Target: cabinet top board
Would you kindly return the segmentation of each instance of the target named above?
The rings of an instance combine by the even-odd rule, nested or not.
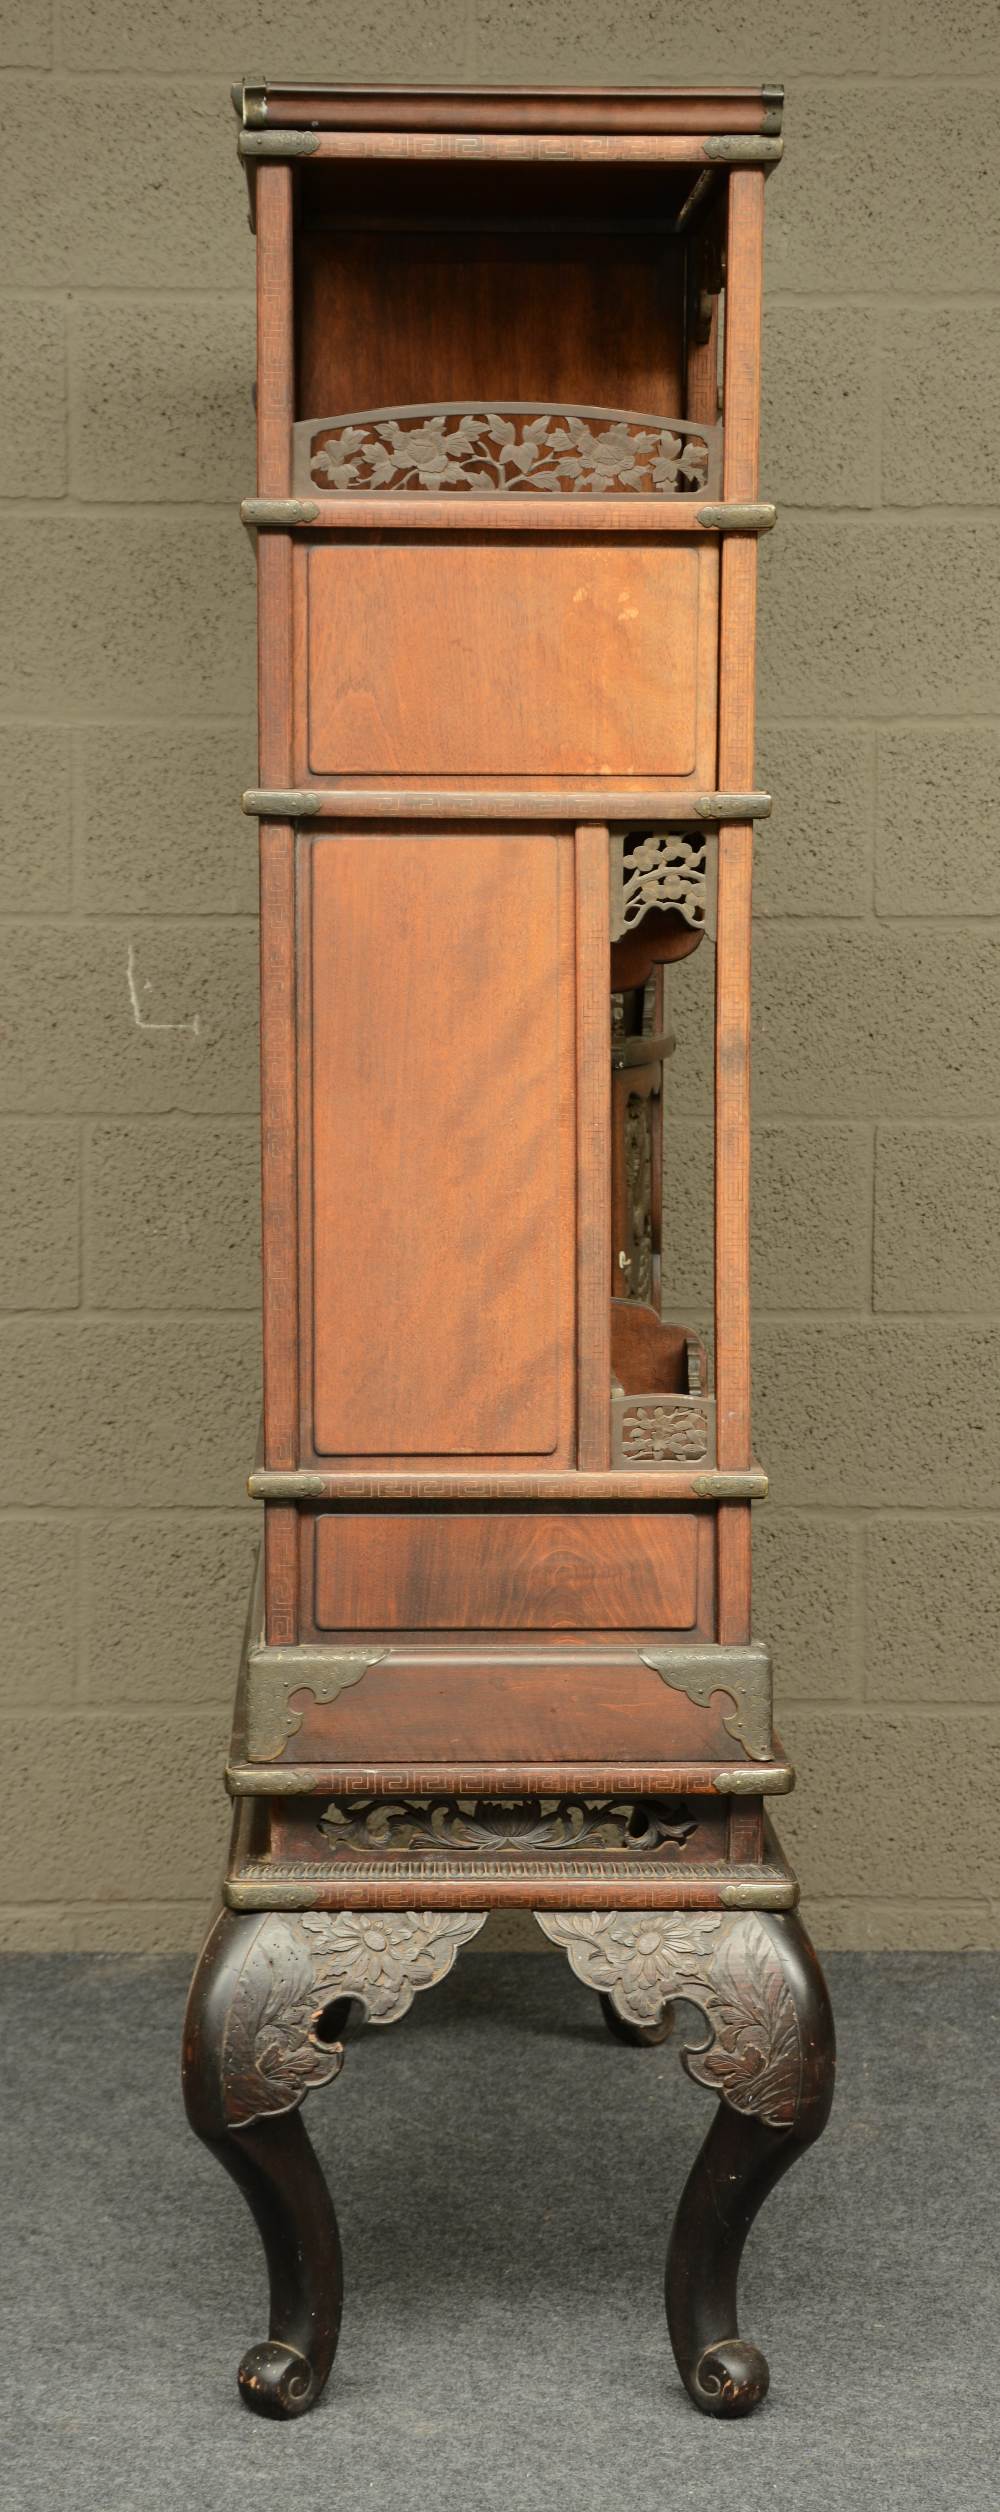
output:
[[[780,84],[765,82],[759,86],[704,88],[490,87],[373,85],[280,81],[246,77],[231,88],[234,107],[245,130],[279,129],[606,135],[732,134],[778,137],[785,92]]]

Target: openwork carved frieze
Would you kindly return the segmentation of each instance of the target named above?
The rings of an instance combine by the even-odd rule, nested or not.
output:
[[[388,2024],[406,2012],[416,1992],[436,1984],[450,1971],[460,1946],[485,1925],[485,1914],[442,1912],[410,1913],[305,1912],[264,1915],[252,1938],[227,2015],[222,2070],[227,2119],[232,2126],[295,2108],[311,2088],[331,2081],[343,2063],[340,2044],[323,2040],[320,2029],[325,2011],[338,1999],[353,1998],[363,2003],[369,2023]]]
[[[645,836],[612,838],[610,850],[610,937],[613,944],[635,929],[651,910],[674,910],[691,928],[702,931],[706,922],[707,902],[706,839],[666,830]]]
[[[516,492],[600,495],[697,496],[713,490],[719,469],[720,428],[655,415],[556,405],[540,412],[535,405],[510,403],[487,409],[451,403],[351,413],[296,428],[297,467],[306,474],[297,484],[348,495],[388,492],[466,491],[480,495]]]
[[[737,2112],[757,2117],[770,2127],[785,2128],[793,2123],[802,2085],[804,2057],[800,2021],[790,1980],[766,1923],[752,1914],[613,1911],[534,1913],[543,1932],[566,1951],[576,1976],[608,1997],[624,2021],[644,2027],[659,2024],[666,2005],[678,1997],[699,2006],[709,2026],[709,2040],[684,2050],[683,2063],[691,2078],[715,2092]]]
[[[350,1798],[330,1801],[319,1824],[330,1845],[355,1860],[366,1853],[383,1860],[387,1854],[465,1850],[489,1854],[530,1850],[574,1852],[579,1847],[608,1850],[626,1856],[647,1856],[668,1846],[682,1847],[697,1825],[683,1799],[585,1799],[527,1797],[511,1799],[443,1797]]]

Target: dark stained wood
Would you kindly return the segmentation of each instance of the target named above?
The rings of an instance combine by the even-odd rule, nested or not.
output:
[[[668,2008],[658,2024],[646,2026],[633,2024],[620,2017],[610,1997],[601,1995],[600,2006],[604,2022],[612,2038],[629,2047],[644,2048],[660,2046],[671,2037],[674,2027],[672,2011]]]
[[[827,2123],[833,2095],[835,2055],[833,2023],[824,1982],[810,1942],[795,1917],[758,1913],[747,1925],[746,1964],[752,1968],[749,2004],[764,2015],[786,2001],[794,2017],[796,2056],[794,2081],[781,2125],[771,2125],[764,2087],[744,2106],[721,2102],[681,2199],[670,2242],[666,2270],[666,2307],[670,2337],[679,2371],[692,2402],[708,2415],[732,2419],[751,2413],[768,2391],[770,2370],[760,2349],[738,2336],[737,2285],[744,2241],[766,2196]]]
[[[383,1883],[398,1859],[418,1899],[436,1874],[468,1859],[476,1831],[487,1834],[489,1861],[517,1856],[524,1835],[537,1834],[552,1866],[563,1866],[569,1881],[581,1864],[585,1873],[593,1865],[594,1840],[601,1823],[621,1840],[614,1853],[620,1862],[642,1867],[644,1883],[656,1861],[673,1875],[726,1857],[726,1811],[719,1799],[689,1800],[683,1793],[667,1804],[633,1802],[618,1780],[600,1802],[570,1809],[558,1793],[547,1801],[525,1797],[517,1804],[475,1793],[437,1795],[437,1800],[369,1804],[366,1799],[333,1798],[319,1805],[314,1797],[290,1796],[269,1802],[267,1837],[262,1832],[257,1854],[288,1865],[300,1860],[332,1873],[348,1865],[358,1886],[376,1877]],[[594,1816],[594,1833],[584,1828],[577,1843],[570,1835],[576,1820]],[[657,1843],[657,1816],[663,1814],[667,1836]]]
[[[341,2316],[343,2283],[339,2232],[327,2186],[297,2109],[253,2117],[253,2098],[242,2102],[228,2027],[259,1921],[225,1911],[209,1936],[192,1984],[184,2029],[183,2082],[188,2118],[197,2135],[217,2157],[248,2199],[264,2246],[270,2289],[269,2336],[245,2353],[238,2372],[244,2403],[259,2415],[285,2419],[306,2413],[322,2392],[336,2350]]]
[[[447,1768],[481,1760],[485,1734],[498,1761],[515,1761],[529,1750],[533,1761],[569,1765],[588,1758],[630,1766],[664,1761],[667,1742],[676,1758],[734,1764],[746,1757],[724,1724],[733,1707],[730,1694],[719,1691],[704,1708],[667,1684],[640,1660],[641,1634],[627,1647],[616,1633],[603,1649],[566,1638],[563,1646],[545,1649],[532,1634],[500,1651],[494,1644],[450,1646],[420,1634],[393,1644],[391,1655],[329,1703],[315,1703],[305,1690],[295,1699],[303,1724],[287,1746],[287,1765],[338,1755],[345,1763],[421,1754]]]
[[[298,404],[302,417],[436,400],[466,400],[491,409],[498,400],[613,402],[614,406],[672,413],[680,408],[679,248],[654,235],[626,239],[613,233],[537,231],[526,220],[524,232],[450,232],[442,225],[414,232],[395,224],[385,232],[304,230],[301,247],[303,321]],[[503,214],[493,182],[493,215]]]
[[[316,1523],[316,1621],[326,1629],[558,1629],[639,1627],[692,1629],[697,1611],[697,1519],[677,1513],[593,1512],[558,1515],[504,1511],[490,1515],[406,1513],[322,1516]]]

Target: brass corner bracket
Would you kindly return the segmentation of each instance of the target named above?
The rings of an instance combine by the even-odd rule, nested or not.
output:
[[[742,1743],[753,1761],[769,1761],[773,1751],[771,1661],[769,1651],[761,1644],[752,1642],[744,1647],[709,1643],[640,1648],[639,1656],[669,1688],[681,1691],[696,1705],[706,1708],[715,1692],[728,1693],[734,1709],[722,1720],[728,1734]]]
[[[252,1762],[281,1758],[291,1737],[301,1728],[304,1711],[290,1708],[292,1697],[301,1690],[310,1692],[315,1702],[334,1702],[344,1690],[360,1682],[371,1668],[389,1656],[388,1648],[328,1648],[304,1645],[278,1647],[261,1644],[248,1652],[245,1702],[247,1755]]]

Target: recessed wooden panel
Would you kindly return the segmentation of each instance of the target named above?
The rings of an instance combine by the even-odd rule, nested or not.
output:
[[[306,194],[318,228],[306,223],[297,240],[299,287],[299,414],[412,402],[431,396],[602,400],[668,412],[680,409],[684,252],[661,228],[685,181],[667,168],[602,171],[599,188],[572,168],[519,168],[514,176],[468,162],[459,168],[391,166],[309,169]],[[659,233],[600,232],[601,210],[607,218],[647,218]],[[580,227],[557,227],[576,211]]]
[[[506,1511],[494,1514],[342,1514],[318,1518],[316,1529],[316,1622],[321,1629],[556,1629],[636,1627],[693,1628],[697,1601],[697,1518],[692,1514],[593,1512],[562,1515]]]
[[[308,552],[308,769],[321,776],[635,778],[714,785],[716,551],[685,539],[591,538],[409,534],[397,538],[328,540]]]
[[[381,1762],[468,1766],[483,1759],[572,1764],[588,1760],[633,1767],[645,1761],[743,1761],[746,1752],[724,1725],[733,1708],[732,1695],[720,1690],[704,1705],[692,1701],[682,1689],[670,1687],[632,1651],[557,1645],[543,1651],[525,1633],[502,1650],[468,1643],[465,1651],[416,1647],[403,1640],[332,1702],[318,1702],[304,1689],[295,1700],[303,1721],[283,1756],[287,1765],[336,1760],[375,1768]]]
[[[548,832],[530,836],[342,836],[312,842],[313,1437],[318,1453],[356,1457],[569,1458],[572,1437],[574,1033],[573,837]]]

